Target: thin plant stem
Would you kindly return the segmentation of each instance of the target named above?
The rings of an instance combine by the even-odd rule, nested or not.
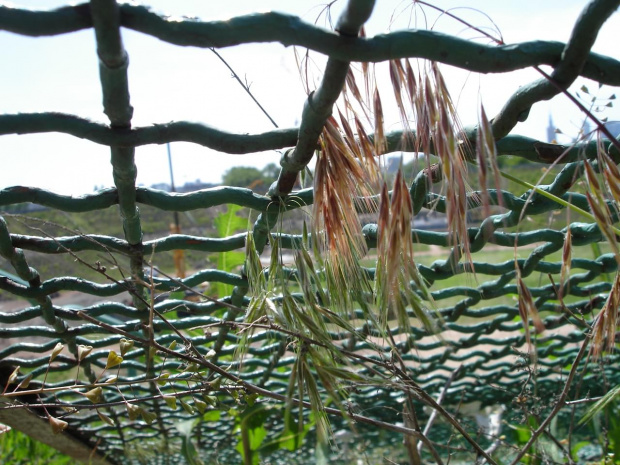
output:
[[[590,213],[563,199],[540,188],[539,187],[515,177],[503,171],[499,171],[502,177],[528,188],[561,205],[571,210],[584,216],[593,222],[596,222],[596,218]],[[610,225],[615,234],[620,235],[620,230],[614,226]]]

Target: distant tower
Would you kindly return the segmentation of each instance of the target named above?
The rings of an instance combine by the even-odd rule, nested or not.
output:
[[[592,127],[589,119],[585,119],[582,130],[584,136],[588,136],[592,131]]]
[[[547,129],[547,142],[551,143],[555,140],[555,136],[556,134],[554,125],[553,120],[551,114],[549,114],[549,121]]]

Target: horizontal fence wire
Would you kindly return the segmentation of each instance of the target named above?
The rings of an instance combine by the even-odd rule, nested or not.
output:
[[[311,233],[278,228],[279,221],[307,209],[314,201],[312,188],[291,192],[296,178],[315,153],[318,138],[341,91],[351,61],[380,62],[400,58],[422,58],[482,73],[501,73],[538,65],[554,66],[554,82],[564,89],[579,75],[613,87],[620,85],[620,61],[589,52],[605,14],[598,10],[583,15],[569,44],[541,41],[491,47],[431,31],[398,31],[367,38],[357,36],[374,3],[366,2],[334,32],[311,25],[294,16],[270,12],[211,22],[163,17],[142,6],[97,0],[42,12],[0,5],[0,30],[28,36],[50,36],[94,28],[107,124],[60,112],[0,114],[0,135],[58,132],[110,147],[115,187],[73,198],[34,187],[13,186],[0,190],[0,209],[27,202],[63,212],[88,213],[118,206],[121,238],[88,232],[52,236],[11,233],[9,223],[18,216],[7,212],[0,221],[0,252],[16,276],[0,276],[0,291],[30,301],[22,310],[0,313],[0,385],[5,385],[15,366],[32,375],[35,392],[50,372],[54,379],[45,395],[16,397],[42,415],[44,405],[55,415],[61,405],[75,407],[79,413],[65,417],[72,432],[112,463],[125,463],[128,451],[139,457],[145,443],[162,453],[147,455],[148,463],[185,463],[179,450],[183,435],[177,427],[182,420],[203,418],[192,433],[200,450],[224,463],[238,463],[235,406],[245,401],[249,385],[273,394],[264,398],[266,423],[272,439],[286,431],[277,406],[288,394],[290,378],[298,366],[289,335],[271,326],[247,335],[240,331],[252,296],[246,267],[238,271],[203,269],[179,280],[149,271],[149,259],[174,250],[220,253],[245,250],[249,236],[245,232],[217,238],[178,233],[146,240],[139,207],[181,212],[237,205],[255,212],[252,236],[259,255],[276,241],[282,253],[294,256],[302,243],[314,241]],[[397,348],[413,380],[434,398],[461,366],[449,388],[444,406],[504,404],[517,411],[515,398],[529,404],[558,395],[584,341],[590,320],[604,307],[619,265],[611,252],[570,259],[571,275],[564,285],[564,303],[558,297],[563,247],[568,233],[575,248],[606,242],[604,231],[590,218],[579,218],[562,228],[525,229],[524,219],[565,210],[548,193],[589,213],[588,198],[574,187],[584,176],[585,159],[598,163],[598,142],[580,142],[567,147],[509,133],[532,105],[561,91],[544,79],[514,96],[499,114],[494,126],[499,159],[509,156],[546,166],[559,162],[561,168],[550,182],[518,195],[505,188],[488,192],[493,214],[471,224],[467,231],[474,262],[453,264],[450,233],[423,229],[417,219],[411,232],[412,242],[437,250],[438,259],[419,267],[443,321],[442,338],[432,337],[409,308],[411,328],[392,327],[393,347],[369,324],[362,308],[349,315],[355,334],[330,328],[329,337],[337,349],[360,357],[351,359],[351,369],[361,376],[373,376],[373,369],[362,356],[382,365]],[[173,44],[206,48],[270,42],[305,47],[330,58],[320,88],[308,98],[300,128],[279,129],[259,134],[236,134],[188,121],[132,127],[127,74],[128,57],[122,43],[120,28],[128,28]],[[248,189],[225,186],[181,194],[136,186],[134,151],[145,144],[191,142],[231,155],[290,148],[282,159],[282,170],[266,196]],[[349,399],[358,431],[342,440],[352,446],[361,441],[375,448],[399,446],[403,435],[371,428],[365,417],[391,424],[401,422],[402,396],[389,383],[350,387]],[[99,282],[76,276],[43,277],[26,259],[37,254],[79,257],[87,251],[124,258],[129,264],[129,275]],[[535,392],[524,392],[531,374],[524,355],[525,337],[518,302],[518,277],[531,280],[530,291],[547,330],[535,338],[537,352]],[[77,365],[84,383],[99,383],[102,371],[111,376],[109,351],[118,349],[129,336],[157,343],[158,351],[137,343],[124,353],[117,381],[102,387],[102,410],[72,388]],[[414,214],[429,210],[444,215],[448,207],[437,170],[422,169],[409,186]],[[593,398],[604,394],[606,387],[620,384],[617,354],[604,354],[595,367],[580,361],[582,391]],[[232,286],[231,296],[208,300],[177,297],[176,293],[218,283]],[[271,458],[292,463],[313,461],[314,430],[293,459],[288,451],[272,451]],[[70,291],[97,298],[96,303],[78,307],[56,304],[56,293]],[[400,130],[387,135],[386,153],[413,150]],[[375,219],[363,227],[364,241],[371,252],[377,248],[378,228]],[[239,382],[217,387],[218,369],[238,373]],[[128,419],[128,405],[138,405],[156,415]],[[615,163],[620,162],[618,145],[605,139],[604,148]],[[484,209],[477,201],[484,193],[469,192],[469,213]],[[201,371],[191,364],[197,353],[216,367]],[[279,270],[288,281],[298,282],[300,270],[293,266]],[[466,128],[462,136],[476,145],[476,128]],[[619,2],[594,2],[598,8],[614,11]],[[68,347],[50,362],[50,354],[60,342]],[[348,427],[346,421],[334,415],[334,431]],[[91,346],[93,351],[80,360],[80,346]],[[368,265],[362,271],[372,279],[378,270]],[[242,365],[237,356],[242,344],[247,352]],[[151,286],[166,297],[151,298]],[[520,255],[489,254],[491,249]],[[188,405],[177,409],[172,397]],[[293,297],[302,303],[305,295],[293,292]],[[88,264],[105,275],[101,264]],[[450,434],[438,425],[436,435]],[[273,296],[273,303],[280,304],[284,296]],[[274,269],[261,270],[266,280]],[[586,395],[574,388],[570,396]]]

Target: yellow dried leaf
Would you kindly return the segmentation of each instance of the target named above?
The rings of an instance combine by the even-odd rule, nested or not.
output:
[[[122,357],[124,357],[128,351],[132,349],[134,345],[134,341],[123,338],[120,341],[120,352]]]
[[[221,377],[217,377],[210,381],[210,386],[212,390],[219,390],[222,382],[222,378]]]
[[[140,408],[140,413],[142,417],[143,420],[150,426],[157,417],[157,415],[147,410],[141,409]]]
[[[165,401],[169,408],[174,409],[172,410],[177,410],[177,406],[176,397],[174,396],[163,396],[164,401]]]
[[[163,372],[157,379],[157,383],[161,386],[164,386],[167,382],[168,379],[170,375],[170,373]]]
[[[66,421],[49,416],[48,419],[53,432],[53,434],[58,434],[65,430],[68,426],[68,424]]]
[[[17,366],[13,371],[9,377],[7,383],[7,385],[14,384],[16,383],[20,368],[20,366]]]
[[[193,402],[196,409],[202,414],[206,411],[207,405],[206,403],[198,399],[193,399]]]
[[[118,355],[115,351],[111,350],[108,355],[106,366],[106,369],[109,369],[121,364],[123,360],[123,357]]]
[[[92,352],[93,348],[92,346],[82,345],[78,345],[77,350],[78,348],[78,359],[80,362]]]
[[[50,362],[51,362],[61,353],[64,348],[64,346],[61,342],[57,343],[50,356]]]
[[[84,392],[84,396],[88,398],[93,404],[101,403],[103,399],[102,392],[103,392],[101,387],[97,387],[85,393]]]
[[[217,402],[217,398],[218,397],[205,395],[203,397],[208,404],[212,406],[216,406]]]
[[[196,363],[192,362],[187,365],[187,367],[182,371],[187,372],[194,373],[198,372],[202,369],[201,366]]]
[[[105,384],[113,384],[117,382],[118,378],[118,376],[112,376],[107,379],[106,378]]]
[[[114,423],[111,418],[97,410],[97,413],[100,419],[105,423],[111,426],[114,426]]]
[[[193,407],[182,400],[179,400],[180,403],[182,408],[189,414],[191,415],[195,413],[194,409]]]
[[[129,403],[128,404],[127,402],[126,407],[130,421],[135,421],[140,414],[142,409],[137,405]]]
[[[30,373],[19,383],[18,388],[19,389],[27,389],[33,377],[34,376]]]

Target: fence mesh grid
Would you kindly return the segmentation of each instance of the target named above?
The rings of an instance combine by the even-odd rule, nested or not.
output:
[[[244,188],[224,187],[177,194],[136,186],[134,152],[140,145],[187,141],[227,153],[249,153],[298,146],[298,129],[283,129],[255,135],[227,133],[198,123],[180,122],[132,128],[127,73],[128,58],[121,41],[120,27],[129,28],[177,45],[219,47],[254,42],[276,42],[307,47],[337,60],[382,61],[405,57],[435,60],[475,71],[496,72],[549,63],[558,71],[554,79],[566,86],[579,74],[609,85],[620,85],[620,62],[588,51],[563,55],[564,44],[541,42],[512,48],[484,46],[425,31],[396,32],[369,39],[355,39],[317,28],[287,15],[271,13],[235,18],[227,22],[206,22],[190,19],[172,21],[141,6],[96,0],[51,11],[32,11],[0,5],[0,30],[31,36],[50,36],[94,27],[107,125],[60,113],[0,114],[0,135],[60,132],[110,146],[115,187],[79,197],[62,196],[36,187],[8,187],[0,190],[0,207],[28,202],[64,212],[92,212],[118,205],[124,238],[85,233],[52,237],[11,233],[5,219],[0,220],[0,253],[17,277],[0,277],[0,290],[30,301],[31,305],[19,311],[0,313],[0,363],[3,386],[17,365],[22,369],[12,389],[31,372],[36,387],[50,370],[55,379],[44,386],[59,389],[42,395],[16,397],[42,414],[36,404],[66,403],[78,409],[67,417],[69,431],[113,463],[126,463],[128,450],[141,442],[162,453],[147,457],[153,463],[184,462],[178,448],[184,435],[174,426],[181,420],[204,418],[192,433],[201,451],[209,451],[223,463],[236,462],[238,437],[232,433],[238,419],[227,410],[236,404],[231,393],[244,391],[243,386],[214,386],[214,371],[181,371],[178,360],[161,352],[150,353],[143,328],[154,308],[154,340],[164,348],[176,341],[175,351],[191,355],[195,349],[224,370],[237,371],[243,381],[285,397],[296,359],[290,348],[291,338],[282,332],[267,330],[251,333],[242,370],[233,357],[243,335],[235,324],[244,322],[243,308],[249,303],[247,275],[215,269],[203,269],[181,280],[149,275],[148,259],[164,252],[179,250],[222,253],[246,248],[246,233],[223,237],[200,237],[177,233],[144,242],[139,204],[177,213],[234,204],[259,214],[252,231],[258,248],[277,238],[283,251],[293,253],[303,232],[273,229],[279,218],[313,203],[313,189],[303,189],[290,196],[268,197]],[[453,377],[443,405],[506,405],[511,415],[544,402],[543,411],[559,395],[587,333],[588,324],[606,303],[618,266],[613,252],[572,259],[570,280],[564,300],[557,299],[567,227],[525,229],[524,218],[547,216],[565,208],[544,194],[548,193],[590,212],[588,198],[575,187],[584,176],[584,160],[597,158],[597,142],[584,141],[568,147],[508,134],[496,141],[499,158],[510,155],[547,166],[564,154],[554,180],[517,196],[509,190],[490,190],[491,202],[503,207],[468,229],[476,280],[463,262],[452,265],[449,232],[412,229],[414,243],[431,247],[438,257],[420,268],[444,321],[442,340],[432,336],[412,318],[411,331],[392,330],[411,377],[434,398]],[[74,276],[44,277],[28,264],[24,251],[30,254],[79,254],[90,250],[129,258],[131,277],[103,284]],[[81,344],[94,348],[78,365],[84,382],[95,382],[110,362],[109,349],[119,352],[126,334],[144,340],[124,352],[118,381],[102,389],[108,425],[87,398],[66,387],[73,384]],[[349,392],[351,410],[391,424],[401,421],[403,398],[389,386],[360,386]],[[517,248],[519,273],[528,283],[546,330],[535,338],[537,361],[535,374],[524,351],[525,336],[519,312],[516,263],[510,255]],[[617,354],[607,353],[582,371],[580,384],[570,389],[569,398],[600,396],[620,381]],[[446,198],[432,187],[442,181],[435,170],[421,170],[409,186],[415,215],[424,209],[446,213]],[[150,299],[147,283],[152,282],[160,292],[194,289],[205,283],[225,283],[234,287],[232,295],[215,302],[202,299]],[[388,361],[392,350],[377,333],[364,340],[331,333],[336,347]],[[359,424],[352,436],[342,436],[341,444],[371,444],[373,448],[397,446],[403,436]],[[607,240],[596,221],[571,222],[572,246],[585,251]],[[101,298],[98,303],[80,308],[55,304],[56,292],[73,291]],[[310,460],[314,446],[311,440],[293,458],[283,450],[270,456],[272,461]],[[127,403],[135,400],[154,417],[128,419]],[[371,252],[377,245],[377,224],[368,224],[362,230]],[[265,420],[272,438],[284,427],[275,410]],[[402,133],[388,134],[388,152],[403,148]],[[189,406],[175,409],[162,399],[180,393]],[[361,310],[351,318],[360,334],[368,333]],[[118,303],[107,298],[132,290],[133,302]],[[292,162],[284,160],[281,180],[297,172]],[[60,341],[67,347],[50,363],[50,354]],[[352,361],[360,374],[369,373],[367,363]],[[578,74],[565,67],[569,60],[580,62]],[[149,382],[165,372],[172,374],[168,382]],[[343,419],[333,417],[334,429],[348,428]],[[618,161],[618,150],[606,141],[608,154]],[[470,213],[482,210],[471,193]],[[204,395],[218,407],[196,403]],[[278,400],[264,398],[263,404],[276,407]],[[432,45],[424,41],[424,32],[436,40]],[[456,53],[442,56],[442,50],[452,47]],[[88,263],[100,273],[104,264]],[[191,350],[180,334],[191,340]]]

